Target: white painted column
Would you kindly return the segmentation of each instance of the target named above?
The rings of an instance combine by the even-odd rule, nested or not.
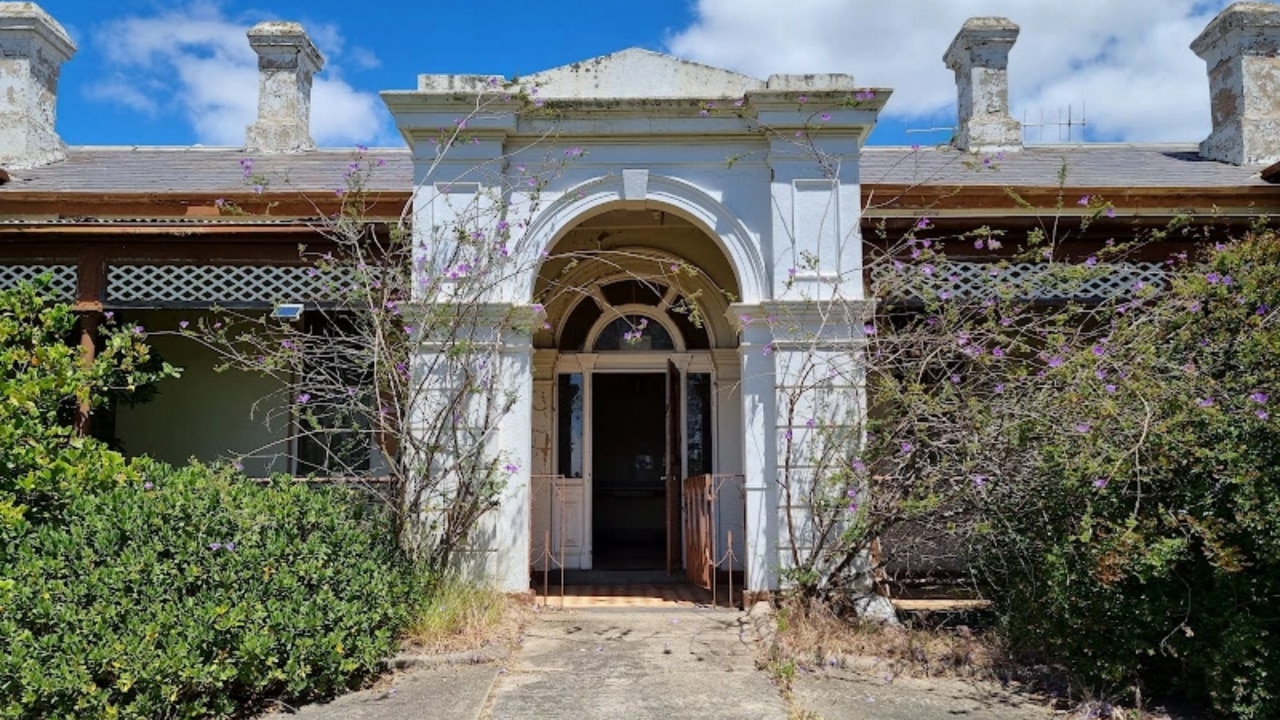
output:
[[[530,540],[531,482],[533,434],[532,430],[534,381],[533,368],[533,350],[528,333],[521,333],[503,342],[500,351],[500,392],[511,394],[512,404],[499,421],[496,442],[496,454],[504,464],[517,469],[508,476],[501,492],[499,506],[488,518],[493,524],[490,575],[498,589],[508,592],[520,592],[528,589],[530,581]]]
[[[746,493],[745,583],[747,592],[771,591],[779,587],[778,562],[778,487],[776,481],[776,415],[775,370],[771,330],[758,321],[744,326],[740,346],[743,443],[743,465]],[[748,315],[751,308],[739,306],[734,309]]]

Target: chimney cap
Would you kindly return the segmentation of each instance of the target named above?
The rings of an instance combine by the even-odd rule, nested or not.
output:
[[[994,16],[987,17],[973,17],[966,20],[943,56],[944,63],[953,70],[976,59],[973,51],[975,46],[997,44],[1011,46],[1016,42],[1021,28],[1009,18]]]
[[[312,72],[318,72],[326,61],[300,23],[283,21],[264,21],[247,30],[247,35],[250,45],[260,57],[274,50],[292,49],[297,55],[300,62],[306,63]]]
[[[1280,6],[1272,3],[1246,1],[1233,3],[1217,15],[1191,44],[1191,49],[1202,58],[1227,39],[1230,35],[1243,31],[1269,30],[1273,32],[1280,31]]]
[[[23,32],[34,32],[45,42],[47,46],[61,55],[60,61],[65,62],[75,54],[77,47],[61,24],[43,10],[36,2],[0,2],[0,34]]]

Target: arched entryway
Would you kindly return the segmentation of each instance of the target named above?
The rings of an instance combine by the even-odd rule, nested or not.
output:
[[[533,470],[531,559],[534,571],[553,569],[678,572],[685,563],[681,481],[696,475],[742,473],[738,335],[726,315],[739,290],[731,264],[715,242],[696,225],[666,211],[614,209],[575,224],[558,239],[541,268],[534,296],[546,309],[546,325],[534,335]],[[726,570],[741,569],[745,519],[740,491],[717,498],[715,527]]]

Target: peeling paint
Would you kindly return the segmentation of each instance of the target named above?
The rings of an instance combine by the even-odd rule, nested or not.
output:
[[[1022,146],[1022,126],[1010,116],[1008,94],[1008,56],[1020,32],[1019,27],[1010,20],[1000,17],[977,17],[967,20],[944,55],[944,63],[955,72],[957,89],[958,127],[953,143],[959,149],[970,152],[1018,151]]]
[[[1191,49],[1206,62],[1211,102],[1212,133],[1201,145],[1201,155],[1206,158],[1241,165],[1269,165],[1280,160],[1280,59],[1280,7],[1270,3],[1237,2],[1224,9],[1191,44]]]
[[[33,2],[0,2],[0,165],[12,169],[26,169],[59,161],[65,158],[66,148],[55,130],[57,83],[61,65],[75,53],[76,48],[64,29]]]

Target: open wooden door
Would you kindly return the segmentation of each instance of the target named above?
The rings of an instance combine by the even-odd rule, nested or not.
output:
[[[666,484],[665,493],[666,515],[666,562],[668,574],[674,574],[681,569],[682,539],[681,504],[682,445],[680,372],[673,362],[668,361],[667,374],[667,392],[666,411],[667,433],[665,466]]]

